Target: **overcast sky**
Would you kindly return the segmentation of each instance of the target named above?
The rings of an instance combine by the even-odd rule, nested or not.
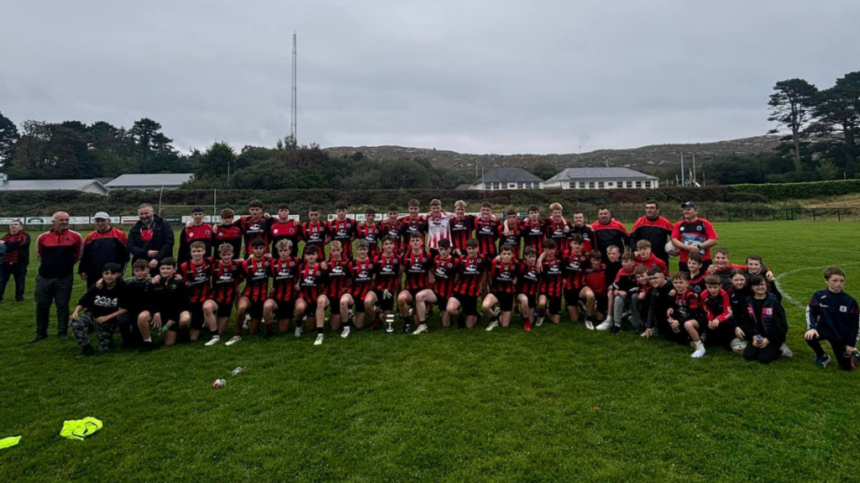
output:
[[[845,73],[860,69],[856,56],[860,48],[860,0],[556,1],[521,2],[467,0],[422,2],[364,0],[360,2],[258,0],[238,1],[149,0],[145,2],[78,0],[4,1],[0,22],[0,112],[19,124],[26,119],[104,121],[127,127],[143,116],[157,120],[179,149],[204,148],[214,141],[269,146],[289,132],[291,36],[297,30],[299,43],[298,141],[328,146],[392,144],[478,153],[561,153],[678,142],[705,142],[765,134],[769,127],[766,102],[775,81],[800,76],[824,89]]]

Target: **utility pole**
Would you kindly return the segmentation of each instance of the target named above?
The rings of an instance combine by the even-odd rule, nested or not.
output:
[[[693,180],[695,181],[697,177],[696,174],[696,162],[695,153],[693,153]]]
[[[681,156],[681,173],[680,177],[682,186],[686,186],[685,177],[686,176],[684,168],[684,154],[682,151]]]
[[[292,76],[291,99],[291,135],[294,145],[298,147],[297,132],[297,36],[294,30],[293,38],[292,61]]]

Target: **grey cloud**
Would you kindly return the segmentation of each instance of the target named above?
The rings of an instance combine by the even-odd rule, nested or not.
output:
[[[571,152],[672,142],[702,142],[763,134],[768,129],[766,101],[774,81],[798,76],[824,87],[856,67],[843,60],[860,47],[859,4],[850,0],[817,2],[766,0],[607,2],[523,2],[487,1],[415,3],[374,1],[340,2],[256,0],[251,2],[154,0],[140,5],[105,1],[38,1],[7,4],[0,22],[0,42],[6,47],[0,69],[0,110],[17,122],[27,119],[105,121],[127,126],[143,115],[158,120],[180,148],[202,147],[221,139],[239,147],[245,144],[268,145],[289,132],[290,45],[293,29],[299,33],[299,141],[333,145],[398,144],[481,153]]]

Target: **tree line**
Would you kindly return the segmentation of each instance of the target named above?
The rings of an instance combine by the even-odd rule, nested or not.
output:
[[[194,172],[196,176],[188,188],[253,189],[448,189],[474,180],[452,170],[437,170],[428,159],[371,160],[358,151],[351,155],[333,156],[315,145],[299,146],[289,137],[277,141],[274,147],[245,146],[238,151],[225,142],[216,142],[204,150],[192,149],[188,154],[176,150],[158,122],[147,117],[136,121],[127,129],[102,121],[87,125],[78,121],[56,123],[28,120],[18,126],[0,113],[0,170],[14,179],[42,179],[115,177],[124,173]],[[836,80],[833,86],[822,90],[803,79],[790,79],[777,82],[768,100],[769,120],[776,124],[770,134],[781,134],[781,142],[773,152],[731,155],[706,162],[707,181],[719,184],[792,182],[860,177],[856,140],[860,126],[860,72],[852,72]],[[558,168],[544,161],[526,167],[544,180],[555,174]],[[661,177],[673,177],[676,169],[665,165]]]

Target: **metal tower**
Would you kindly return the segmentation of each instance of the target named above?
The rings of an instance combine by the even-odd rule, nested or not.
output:
[[[291,137],[296,146],[298,144],[297,139],[297,36],[294,30],[293,40],[292,61],[292,76],[291,99]]]

